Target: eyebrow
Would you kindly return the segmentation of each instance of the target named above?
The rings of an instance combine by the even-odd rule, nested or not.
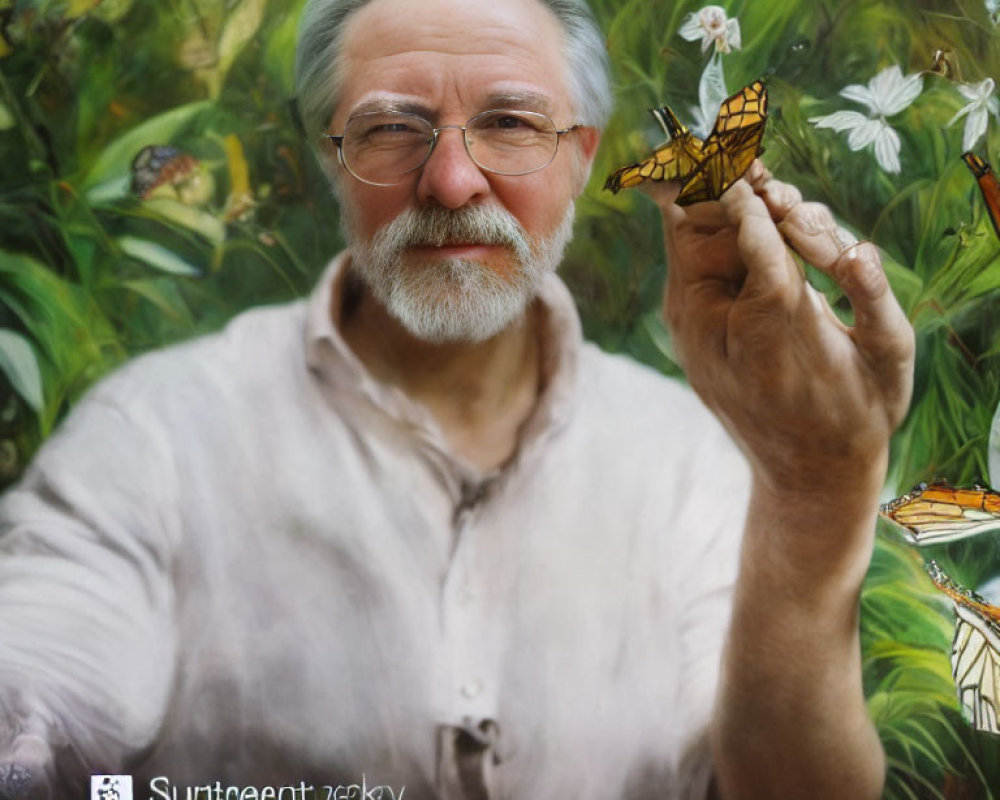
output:
[[[398,111],[418,115],[433,122],[438,112],[430,106],[416,99],[390,95],[375,95],[364,100],[351,110],[348,119],[365,113]],[[480,110],[503,108],[541,112],[550,115],[554,112],[554,104],[551,98],[539,92],[516,90],[512,91],[504,90],[487,95]]]
[[[366,113],[396,111],[410,113],[428,118],[432,112],[429,106],[416,100],[388,95],[371,97],[363,101],[351,110],[348,119]]]
[[[485,108],[506,108],[522,110],[539,111],[550,115],[554,109],[554,104],[551,98],[542,93],[530,91],[504,91],[488,95]]]

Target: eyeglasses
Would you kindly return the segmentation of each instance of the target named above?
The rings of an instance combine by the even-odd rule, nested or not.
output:
[[[462,130],[466,150],[473,162],[483,170],[500,175],[514,176],[528,174],[544,168],[555,158],[561,136],[582,126],[578,125],[559,130],[548,116],[537,112],[501,109],[484,111],[472,117],[465,126],[452,125],[435,128],[424,118],[407,112],[393,111],[366,112],[349,118],[342,135],[322,134],[336,145],[339,161],[351,175],[363,182],[378,186],[387,186],[399,183],[427,162],[436,145],[440,131],[451,129]]]

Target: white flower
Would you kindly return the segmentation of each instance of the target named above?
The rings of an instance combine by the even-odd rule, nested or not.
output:
[[[709,4],[696,13],[689,14],[678,33],[687,41],[702,40],[702,52],[707,51],[714,41],[717,52],[728,53],[733,49],[741,49],[741,36],[738,20],[734,18],[729,19],[721,6]]]
[[[948,123],[949,127],[962,117],[967,116],[963,137],[962,151],[969,151],[986,132],[989,113],[1000,119],[1000,103],[997,98],[992,96],[995,88],[995,81],[991,78],[987,78],[976,84],[961,84],[957,86],[958,90],[969,102],[955,114]]]
[[[899,66],[893,65],[883,70],[870,80],[867,86],[850,85],[841,90],[841,96],[868,106],[868,116],[855,111],[840,111],[830,115],[810,118],[810,122],[820,128],[830,128],[839,132],[848,131],[848,146],[855,151],[872,145],[879,165],[887,172],[896,173],[900,171],[899,151],[901,146],[899,136],[885,119],[901,112],[913,102],[922,90],[922,77],[918,74],[912,74],[904,77]]]
[[[717,52],[709,60],[701,76],[699,83],[699,106],[691,108],[692,123],[691,127],[694,133],[702,138],[707,137],[713,128],[722,102],[729,96],[726,89],[721,55]]]
[[[1000,0],[985,0],[986,9],[990,16],[991,20],[995,25],[1000,24]]]

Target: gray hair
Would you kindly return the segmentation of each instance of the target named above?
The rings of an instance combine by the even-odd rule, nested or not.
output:
[[[350,16],[371,0],[308,0],[300,20],[295,65],[295,81],[299,113],[307,136],[314,145],[328,124],[333,113],[340,87],[339,60],[346,24]],[[565,31],[565,53],[572,104],[579,123],[599,128],[605,127],[611,112],[612,102],[610,75],[603,36],[585,0],[539,0],[555,15]]]

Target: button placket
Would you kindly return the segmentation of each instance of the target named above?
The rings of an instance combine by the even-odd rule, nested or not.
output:
[[[486,559],[482,550],[484,542],[477,524],[484,512],[489,492],[488,484],[484,483],[463,486],[462,495],[454,516],[454,548],[442,595],[442,615],[444,642],[449,675],[446,679],[446,718],[441,721],[455,725],[477,724],[482,720],[495,718],[497,701],[495,669],[499,661],[497,633],[492,623],[488,586],[484,585]]]

